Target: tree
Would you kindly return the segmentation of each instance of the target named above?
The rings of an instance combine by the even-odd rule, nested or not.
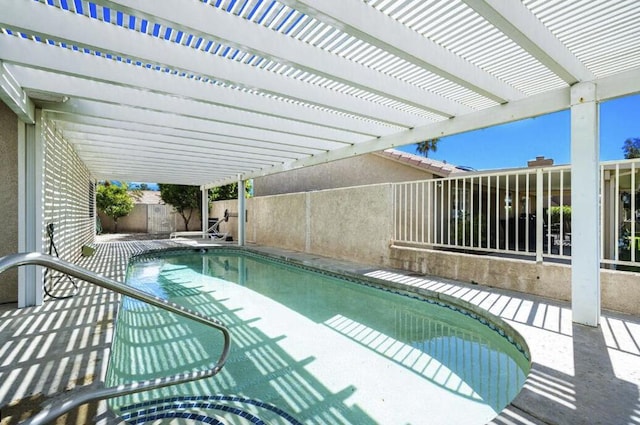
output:
[[[211,197],[212,201],[217,201],[226,200],[237,199],[237,183],[234,183],[223,186],[216,187],[212,189],[212,195]]]
[[[624,153],[624,159],[640,158],[640,138],[628,138],[624,143],[622,149]]]
[[[416,152],[428,158],[429,151],[436,152],[437,150],[437,145],[440,140],[438,137],[433,139],[429,139],[421,142],[416,143]]]
[[[161,198],[164,202],[173,206],[176,212],[180,214],[184,221],[185,229],[188,230],[188,224],[193,214],[193,210],[199,210],[201,203],[201,191],[199,187],[195,186],[168,184],[159,184]]]
[[[223,186],[216,187],[212,189],[211,201],[229,200],[237,199],[238,195],[237,188],[237,183],[231,183],[231,184]],[[247,180],[245,183],[245,194],[250,194],[251,190],[251,181]]]
[[[126,188],[131,198],[136,200],[136,201],[140,202],[143,196],[143,193],[139,186],[131,186],[127,185]]]
[[[109,181],[104,181],[106,182],[98,184],[96,192],[96,204],[97,208],[114,221],[114,230],[117,234],[117,229],[118,219],[121,217],[127,216],[132,210],[134,206],[133,202],[127,190],[127,183],[121,183],[117,184]]]

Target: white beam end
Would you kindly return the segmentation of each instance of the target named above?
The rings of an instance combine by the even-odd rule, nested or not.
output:
[[[18,116],[20,120],[31,125],[35,123],[35,106],[32,100],[27,95],[14,77],[9,71],[4,63],[0,62],[0,99],[12,109]]]

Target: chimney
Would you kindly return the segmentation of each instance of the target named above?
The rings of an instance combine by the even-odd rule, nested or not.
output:
[[[539,167],[552,166],[554,163],[553,159],[547,158],[543,156],[537,156],[535,160],[531,160],[527,162],[528,167]]]

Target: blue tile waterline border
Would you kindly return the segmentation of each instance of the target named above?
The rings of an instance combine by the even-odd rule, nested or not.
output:
[[[126,406],[120,408],[121,418],[130,424],[140,424],[158,419],[171,418],[177,418],[190,419],[204,423],[225,425],[214,417],[205,415],[203,411],[198,414],[178,411],[178,409],[205,409],[224,412],[239,416],[256,425],[267,425],[269,424],[254,414],[235,406],[221,404],[213,402],[226,402],[243,403],[267,410],[278,415],[292,425],[303,425],[297,419],[287,412],[271,404],[258,400],[237,396],[215,395],[211,396],[180,396],[144,402]],[[122,413],[130,410],[135,410],[127,413]]]
[[[503,320],[481,308],[463,300],[427,289],[414,287],[394,282],[362,275],[324,269],[317,266],[312,266],[294,258],[272,255],[246,247],[214,246],[203,248],[165,248],[150,250],[130,257],[130,263],[134,262],[147,261],[173,255],[191,255],[195,253],[206,254],[212,251],[224,254],[241,254],[265,261],[269,261],[361,285],[381,290],[443,307],[470,317],[508,341],[512,345],[531,363],[530,351],[524,339],[516,330]]]

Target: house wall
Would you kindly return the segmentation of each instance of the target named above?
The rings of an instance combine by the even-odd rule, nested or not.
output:
[[[95,234],[94,185],[94,179],[71,145],[45,116],[42,126],[44,149],[44,226],[54,223],[54,241],[60,257],[71,262],[77,261],[81,255],[81,247],[94,241]],[[48,252],[49,246],[49,239],[45,237],[43,241],[43,252]]]
[[[419,180],[433,178],[432,174],[424,170],[403,164],[375,154],[368,154],[298,169],[254,179],[253,188],[255,197],[280,194],[322,190],[336,188],[394,182]]]
[[[2,217],[2,225],[0,225],[0,257],[18,252],[18,117],[4,103],[0,101],[0,217]],[[13,269],[0,274],[0,303],[17,301],[18,297],[17,270]]]

